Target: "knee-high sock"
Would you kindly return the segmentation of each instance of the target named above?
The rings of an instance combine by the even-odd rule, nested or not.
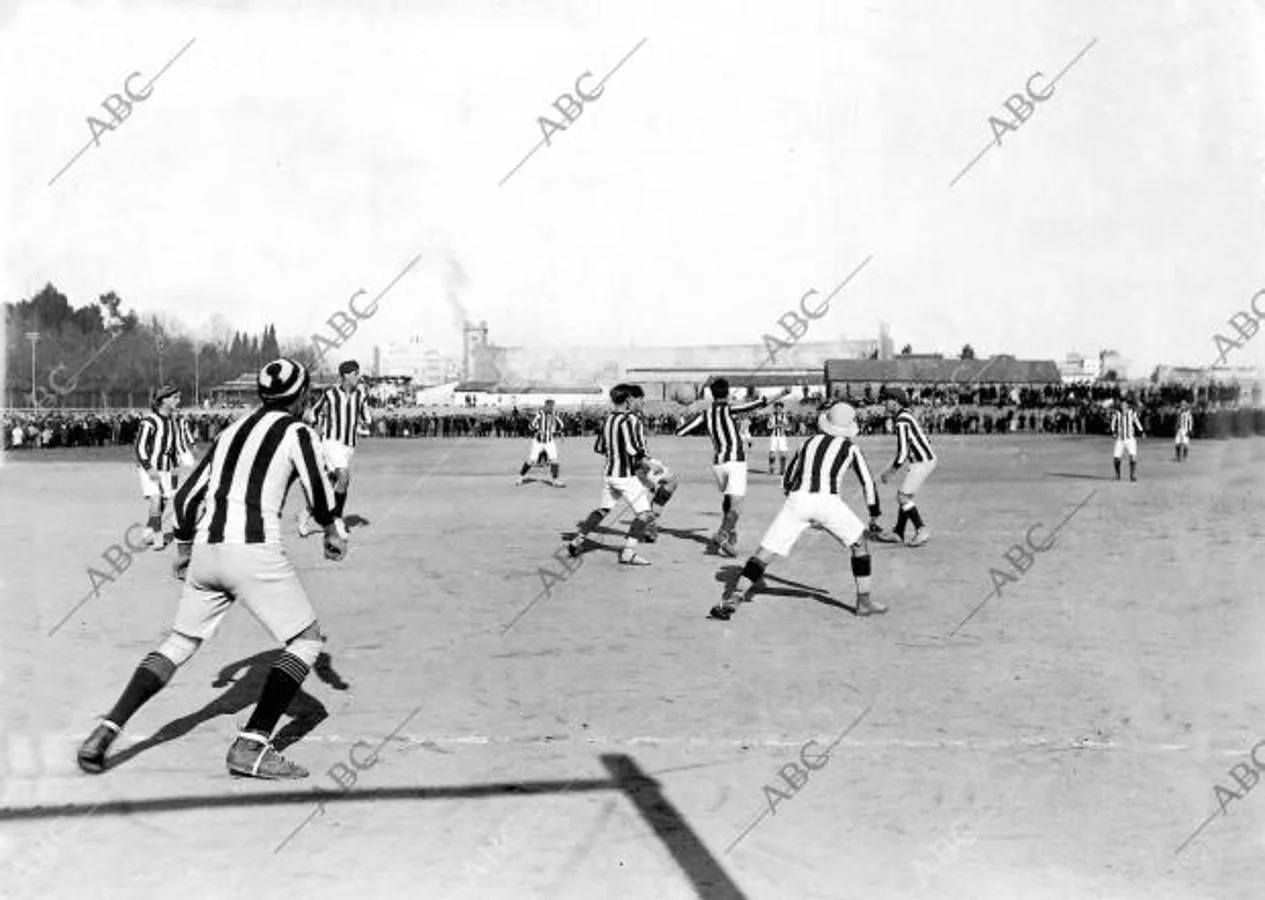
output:
[[[268,674],[257,705],[244,730],[270,737],[279,720],[296,696],[310,668],[301,658],[287,651],[282,653]]]
[[[894,527],[894,533],[903,540],[906,524],[909,518],[908,512],[905,507],[901,506],[898,511],[897,521]]]
[[[560,472],[560,464],[556,463],[552,463],[550,466],[552,476],[555,480],[558,479]]]
[[[1121,473],[1121,458],[1116,456],[1113,460],[1115,474],[1119,477]]]
[[[1129,464],[1130,476],[1131,478],[1135,477],[1137,464],[1136,458],[1130,457]]]
[[[157,651],[152,651],[143,659],[106,719],[121,729],[136,711],[164,687],[175,673],[177,667],[175,663]]]
[[[335,491],[335,500],[334,513],[336,518],[343,518],[344,508],[347,496],[346,490],[341,492]]]
[[[730,495],[726,494],[722,496],[722,511],[723,515],[728,515],[732,505],[732,501]]]
[[[522,465],[520,471],[520,477],[525,476],[531,468],[532,464],[530,461],[525,461]]]
[[[595,509],[589,513],[585,520],[579,526],[577,536],[587,534],[598,526],[605,517],[607,510],[601,509]]]
[[[871,557],[868,553],[851,557],[851,567],[855,582],[858,597],[869,595],[871,583]]]
[[[909,520],[914,526],[916,530],[921,530],[924,526],[920,513],[916,505],[912,504],[905,511]]]

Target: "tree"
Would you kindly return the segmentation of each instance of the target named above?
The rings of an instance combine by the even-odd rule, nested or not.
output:
[[[976,354],[972,346],[968,343],[963,346],[960,356],[960,359],[965,360],[976,360]]]
[[[906,344],[900,351],[900,355],[907,356],[912,354],[912,347],[910,344]]]

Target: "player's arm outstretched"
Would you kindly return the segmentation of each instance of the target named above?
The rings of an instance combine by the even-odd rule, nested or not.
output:
[[[788,388],[779,393],[773,400],[766,397],[761,397],[743,404],[731,405],[730,409],[733,414],[741,414],[753,411],[766,406],[770,403],[785,398],[793,392]]]
[[[695,430],[706,421],[705,411],[698,411],[675,431],[676,436],[683,436],[688,434]]]

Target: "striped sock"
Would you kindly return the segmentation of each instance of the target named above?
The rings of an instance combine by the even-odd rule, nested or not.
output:
[[[270,737],[282,715],[296,696],[310,668],[302,659],[288,652],[283,652],[270,670],[256,707],[244,730]]]

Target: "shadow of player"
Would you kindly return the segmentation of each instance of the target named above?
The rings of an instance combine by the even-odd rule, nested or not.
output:
[[[800,597],[810,599],[827,606],[844,610],[856,616],[856,608],[840,602],[823,589],[801,583],[766,572],[762,580],[744,595],[740,602],[746,603],[753,602],[757,596],[786,597]],[[714,579],[724,585],[727,592],[735,585],[741,573],[743,567],[735,565],[722,566]],[[781,588],[771,587],[770,583],[785,585]]]
[[[349,530],[366,526],[371,524],[370,520],[357,514],[348,514],[344,519],[345,524]]]
[[[229,664],[220,670],[211,686],[218,689],[229,685],[227,690],[201,709],[169,722],[148,738],[117,753],[107,761],[107,770],[123,764],[138,755],[162,744],[184,736],[201,724],[219,716],[237,714],[256,705],[268,674],[282,650],[270,649]],[[320,701],[301,689],[285,713],[291,719],[275,733],[272,744],[280,752],[298,741],[328,717],[328,711]],[[332,667],[330,656],[322,651],[311,671],[334,690],[346,691],[350,687]]]
[[[1047,472],[1046,475],[1050,477],[1090,480],[1101,480],[1108,481],[1113,480],[1114,476],[1082,473]]]
[[[671,528],[660,525],[658,527],[659,533],[669,535],[678,539],[692,542],[707,546],[711,546],[711,538],[706,534],[708,530],[704,528],[693,528],[687,529]]]

